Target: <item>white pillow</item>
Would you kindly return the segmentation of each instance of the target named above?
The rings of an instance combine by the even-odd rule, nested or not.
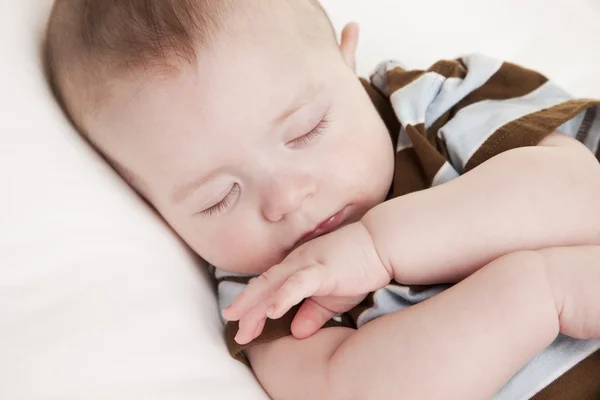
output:
[[[40,42],[52,0],[0,0],[0,231],[0,399],[70,398],[75,399],[262,399],[267,398],[247,369],[227,355],[211,286],[198,261],[148,207],[135,196],[69,126],[51,96],[43,76],[40,58]],[[500,2],[427,0],[401,2],[394,0],[322,0],[338,29],[350,19],[362,23],[362,37],[358,61],[358,72],[365,76],[381,59],[396,58],[411,68],[425,68],[440,58],[450,58],[476,51],[522,63],[545,73],[578,96],[600,96],[600,58],[596,43],[600,33],[600,8],[595,0],[505,0]]]
[[[0,261],[0,399],[68,398],[77,399],[265,399],[265,395],[250,372],[240,363],[229,357],[222,336],[222,328],[211,286],[198,261],[160,221],[158,217],[114,174],[70,127],[52,98],[43,76],[40,58],[40,43],[51,4],[49,0],[1,0],[0,5]]]

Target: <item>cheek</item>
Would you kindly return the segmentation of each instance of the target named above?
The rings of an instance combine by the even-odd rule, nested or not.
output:
[[[254,222],[236,218],[232,215],[227,220],[212,224],[210,228],[201,226],[202,221],[198,221],[198,226],[190,226],[180,233],[185,242],[203,259],[219,268],[238,273],[251,274],[259,274],[265,271],[273,265],[280,262],[280,255],[276,253],[277,245],[270,242],[268,232],[263,226]]]
[[[388,192],[393,179],[394,163],[394,157],[393,148],[390,136],[385,126],[376,115],[366,112],[354,114],[358,117],[350,119],[345,123],[343,134],[348,138],[340,141],[337,152],[340,156],[339,165],[333,167],[339,171],[343,171],[343,178],[348,184],[353,186],[358,197],[367,205],[373,206],[383,201]]]
[[[338,151],[342,158],[350,175],[354,175],[357,179],[387,177],[393,170],[393,148],[389,133],[382,123],[371,115],[363,113],[361,117],[349,119],[344,123],[339,136]]]
[[[357,178],[362,179],[380,178],[390,180],[394,165],[393,147],[389,132],[362,86],[357,81],[347,85],[349,92],[343,97],[339,99],[339,109],[336,118],[340,118],[340,129],[338,134],[340,150],[345,154],[346,162],[354,171]]]

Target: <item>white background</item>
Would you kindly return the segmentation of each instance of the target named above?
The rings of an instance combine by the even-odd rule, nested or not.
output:
[[[39,47],[51,0],[0,0],[0,399],[170,399],[260,399],[266,397],[247,370],[227,355],[211,287],[196,260],[159,220],[74,133],[51,98],[42,73]],[[362,39],[358,55],[358,72],[365,76],[382,59],[395,58],[411,68],[426,68],[434,61],[476,51],[523,64],[541,71],[578,96],[600,96],[600,45],[600,2],[596,0],[505,0],[492,2],[477,0],[362,0],[323,0],[337,28],[354,19],[362,24]]]

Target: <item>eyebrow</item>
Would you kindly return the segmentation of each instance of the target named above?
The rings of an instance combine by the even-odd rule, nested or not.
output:
[[[276,126],[280,125],[284,122],[295,113],[309,103],[321,92],[323,88],[323,84],[308,84],[301,92],[301,93],[292,100],[284,109],[284,111],[271,121],[271,126]]]
[[[285,110],[271,121],[271,126],[278,126],[282,124],[294,114],[312,101],[323,89],[324,85],[320,84],[308,84],[284,109]],[[190,182],[181,186],[174,190],[170,198],[172,204],[177,204],[182,202],[190,196],[200,187],[216,175],[221,172],[221,168],[220,168],[211,172],[207,175],[198,177]]]
[[[206,182],[211,179],[216,175],[221,172],[221,168],[213,171],[207,175],[198,177],[198,178],[188,183],[181,186],[175,190],[173,192],[170,199],[172,204],[177,204],[182,202],[196,191],[200,187]]]

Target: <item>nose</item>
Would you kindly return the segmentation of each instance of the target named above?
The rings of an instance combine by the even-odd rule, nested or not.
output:
[[[262,212],[265,218],[273,223],[281,220],[286,216],[300,209],[305,199],[313,195],[316,190],[316,184],[312,178],[307,174],[301,173],[277,173],[263,183],[263,199]]]

